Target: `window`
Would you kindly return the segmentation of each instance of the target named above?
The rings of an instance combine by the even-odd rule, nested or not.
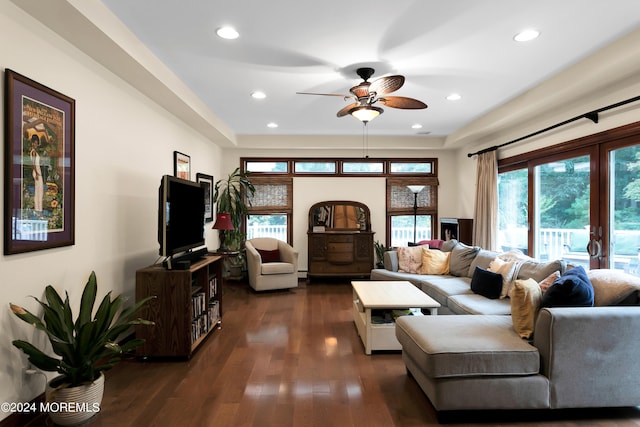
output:
[[[245,224],[248,238],[263,236],[279,236],[285,228],[288,243],[292,242],[293,195],[292,191],[293,177],[300,176],[344,177],[349,176],[387,177],[386,202],[386,246],[405,246],[409,242],[436,238],[437,210],[437,158],[407,158],[385,159],[367,158],[363,159],[343,158],[241,158],[242,170],[251,172],[251,181],[256,189],[249,212],[250,215]],[[415,196],[406,185],[419,185],[425,187]],[[418,203],[414,213],[414,202]]]
[[[387,223],[389,240],[392,247],[399,246],[405,246],[410,242],[418,242],[422,240],[428,240],[433,238],[437,216],[437,178],[387,178],[387,211],[388,219]],[[408,186],[424,186],[418,193],[414,193]]]
[[[346,161],[342,163],[343,169],[342,168],[343,173],[351,173],[374,174],[379,174],[383,172],[383,168],[384,166],[383,162],[346,162]]]
[[[301,174],[310,173],[332,174],[336,172],[336,165],[335,161],[320,162],[318,161],[295,161],[295,173]]]
[[[571,264],[592,268],[608,268],[620,270],[640,276],[640,194],[637,176],[640,169],[640,124],[633,124],[499,161],[499,243],[503,249],[510,247],[524,248],[531,256],[541,259],[562,259]]]
[[[269,177],[251,176],[251,181],[254,186],[256,191],[251,199],[246,226],[247,239],[251,239],[257,237],[273,237],[286,242],[292,243],[291,226],[291,219],[293,202],[292,197],[292,178],[288,177]]]
[[[512,249],[520,249],[524,254],[528,252],[528,169],[519,169],[499,174],[498,179],[498,230],[497,241],[498,249],[505,251]]]

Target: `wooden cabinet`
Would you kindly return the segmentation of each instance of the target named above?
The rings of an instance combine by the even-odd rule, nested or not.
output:
[[[368,277],[373,267],[374,260],[373,239],[374,234],[371,230],[369,208],[365,205],[357,202],[343,201],[330,201],[313,204],[309,212],[308,253],[308,270],[307,274],[308,278],[333,276],[340,277]]]
[[[373,232],[333,232],[317,233],[309,232],[308,237],[309,242],[308,251],[309,256],[308,263],[308,276],[342,276],[346,277],[351,276],[357,277],[369,275],[373,266]]]
[[[142,357],[190,357],[207,336],[221,323],[222,313],[222,257],[207,255],[203,259],[193,262],[188,270],[168,270],[160,265],[155,265],[141,269],[136,272],[136,301],[149,296],[157,297],[149,301],[140,312],[140,317],[156,322],[154,326],[137,326],[136,337],[144,339],[145,343],[136,349],[136,355]]]
[[[441,218],[440,221],[441,225],[440,232],[440,239],[445,240],[455,239],[467,245],[472,245],[473,236],[473,219],[449,218]]]

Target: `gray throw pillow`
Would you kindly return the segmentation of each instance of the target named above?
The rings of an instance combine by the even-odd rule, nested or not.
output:
[[[469,274],[471,264],[480,250],[480,247],[472,247],[458,242],[452,250],[450,260],[450,274],[454,276],[463,277],[471,277]]]
[[[558,260],[547,262],[538,262],[533,260],[529,260],[522,263],[519,268],[517,278],[520,279],[527,279],[531,278],[539,283],[554,272],[557,271],[561,274],[563,274],[565,270],[565,266],[564,261]]]

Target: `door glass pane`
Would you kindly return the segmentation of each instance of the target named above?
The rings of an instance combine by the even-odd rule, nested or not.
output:
[[[520,249],[523,253],[528,254],[528,222],[527,218],[528,208],[528,173],[527,169],[522,169],[499,174],[498,179],[498,230],[497,241],[498,249],[505,251],[513,249]]]
[[[414,240],[414,215],[396,215],[391,217],[391,247],[407,246],[409,242],[419,242],[423,240],[430,240],[432,235],[431,224],[431,215],[416,215],[416,227],[415,231],[416,239]]]
[[[640,256],[640,146],[633,146],[609,152],[609,161],[610,178],[609,187],[610,191],[609,210],[609,266],[616,269],[623,270],[629,273],[640,276],[639,260]]]
[[[272,237],[282,241],[287,241],[287,214],[255,215],[251,214],[247,219],[247,239],[250,239],[258,237]]]
[[[585,269],[589,269],[589,257],[586,250],[589,239],[590,213],[590,158],[588,155],[539,165],[535,169],[535,210],[534,214],[535,226],[535,257],[544,260],[564,259],[569,263],[575,265],[582,265]]]

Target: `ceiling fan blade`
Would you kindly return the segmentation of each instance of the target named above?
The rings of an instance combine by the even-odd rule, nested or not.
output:
[[[353,96],[344,94],[324,93],[320,93],[300,92],[296,92],[296,94],[311,95],[330,96],[337,96],[346,98],[350,98]]]
[[[369,91],[372,92],[376,92],[377,95],[382,95],[393,92],[399,89],[403,86],[405,80],[404,76],[398,75],[382,77],[372,82]]]
[[[351,109],[358,106],[360,104],[356,102],[356,103],[351,104],[343,108],[337,113],[337,117],[342,117],[348,114]]]
[[[390,97],[379,98],[377,101],[388,107],[402,109],[424,109],[428,107],[425,103],[416,99],[406,97],[394,96],[388,96]]]

